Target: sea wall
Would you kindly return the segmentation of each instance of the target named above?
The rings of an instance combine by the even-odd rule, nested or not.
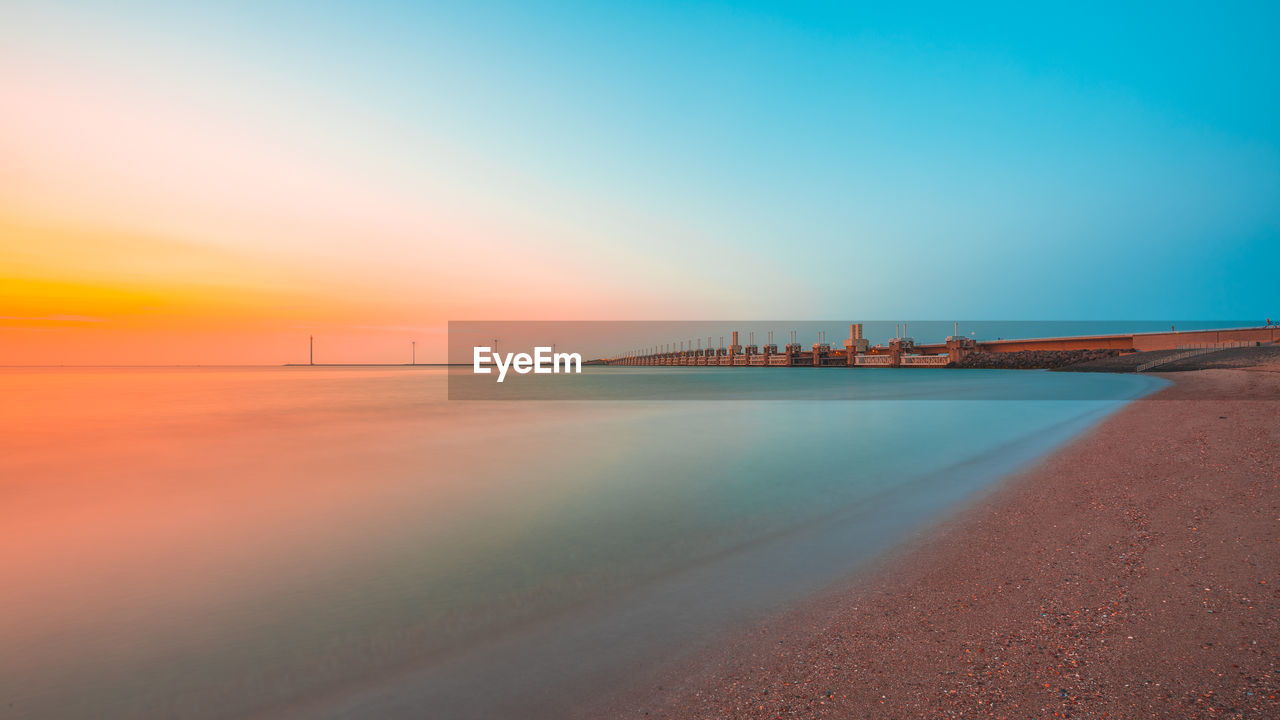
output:
[[[1118,356],[1121,351],[1113,349],[1098,350],[1035,350],[994,353],[971,353],[949,367],[973,369],[1047,369],[1060,368],[1080,363]]]

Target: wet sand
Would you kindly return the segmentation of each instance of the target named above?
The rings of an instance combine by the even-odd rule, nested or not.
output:
[[[1280,371],[1273,363],[1250,369],[1169,373],[1174,386],[1132,404],[891,556],[869,574],[749,631],[632,693],[616,698],[595,716],[670,718],[1041,718],[1280,718]]]

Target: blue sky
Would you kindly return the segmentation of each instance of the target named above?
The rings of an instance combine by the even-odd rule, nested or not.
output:
[[[229,3],[177,10],[162,3],[9,7],[1,36],[9,69],[57,67],[90,73],[202,111],[343,174],[354,187],[385,188],[408,208],[464,208],[441,229],[386,248],[367,263],[408,264],[435,254],[458,267],[486,261],[459,248],[476,242],[456,229],[484,221],[489,257],[514,256],[538,264],[538,280],[575,286],[582,306],[569,309],[511,271],[509,303],[483,307],[493,315],[533,305],[543,317],[732,317],[1077,319],[1246,318],[1280,315],[1275,269],[1280,266],[1280,18],[1274,4],[1094,4],[606,3],[308,3]],[[450,317],[482,307],[451,289],[438,297]]]

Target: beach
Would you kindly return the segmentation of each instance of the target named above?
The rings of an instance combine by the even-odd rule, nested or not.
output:
[[[1251,368],[1166,373],[1173,385],[1126,407],[881,560],[877,568],[742,633],[656,680],[588,712],[592,716],[671,718],[855,717],[860,718],[1086,717],[1091,718],[1219,717],[1280,717],[1276,651],[1280,636],[1280,363],[1270,356]]]

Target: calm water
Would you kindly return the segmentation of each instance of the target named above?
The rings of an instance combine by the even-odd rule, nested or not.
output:
[[[0,717],[558,717],[745,622],[828,586],[961,501],[1119,406],[1118,400],[950,401],[911,400],[817,401],[832,394],[873,396],[878,383],[946,384],[964,394],[1012,378],[1003,372],[730,370],[789,401],[703,399],[695,402],[448,402],[443,371],[429,368],[347,369],[208,369],[2,370],[0,381]],[[1112,396],[1140,396],[1160,383],[1148,378],[1022,372],[1015,382],[1053,385],[1111,383]],[[720,382],[704,370],[655,370],[696,373],[690,384]]]

